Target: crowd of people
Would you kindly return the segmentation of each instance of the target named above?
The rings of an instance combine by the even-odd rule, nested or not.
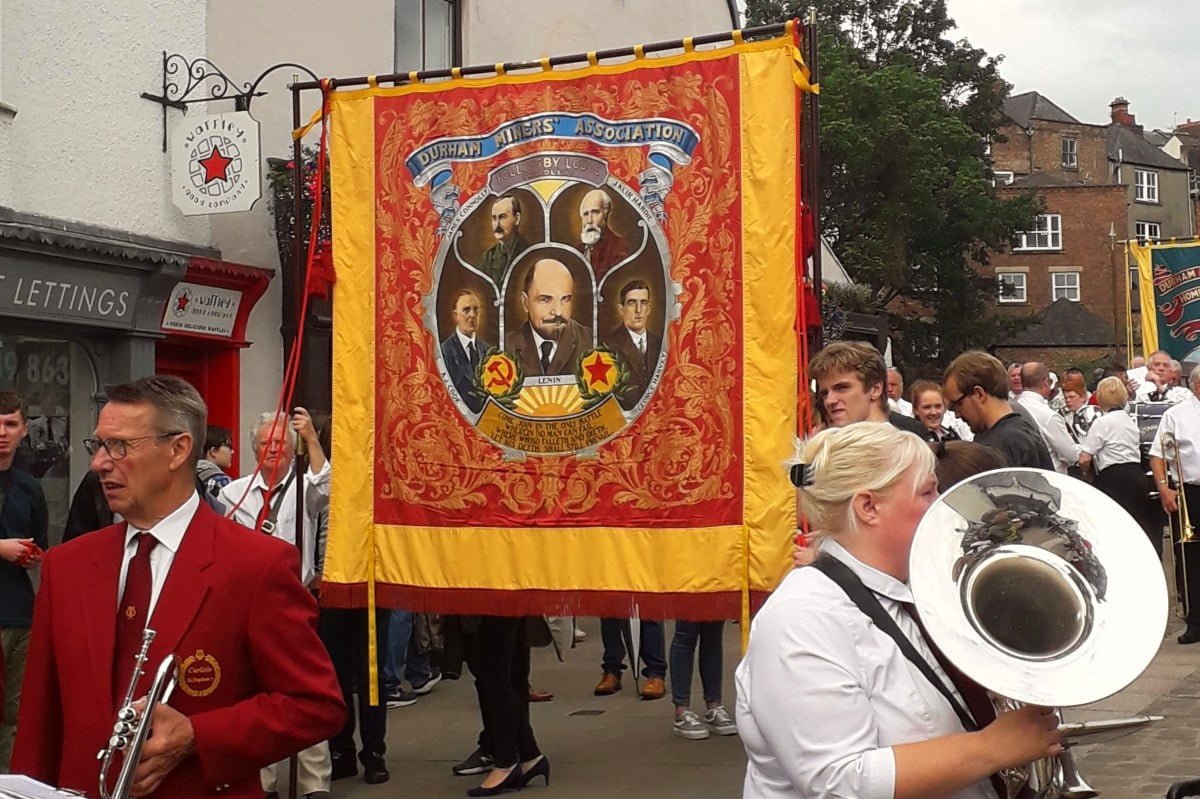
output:
[[[179,691],[169,707],[157,710],[143,759],[155,767],[138,768],[136,796],[162,786],[165,794],[213,789],[260,799],[276,799],[294,758],[297,793],[309,799],[329,799],[336,781],[357,776],[374,785],[390,779],[385,757],[388,712],[411,706],[445,680],[471,673],[478,698],[481,728],[474,751],[450,770],[457,776],[484,775],[467,795],[490,796],[550,777],[550,763],[537,745],[528,705],[555,697],[530,686],[530,647],[553,645],[560,656],[587,636],[568,618],[439,615],[376,609],[378,703],[371,704],[367,610],[317,606],[329,518],[330,463],[326,435],[304,408],[260,414],[247,432],[256,467],[250,475],[231,478],[236,436],[226,428],[206,424],[204,404],[193,387],[176,377],[156,376],[109,388],[93,438],[84,441],[92,467],[74,494],[61,545],[49,550],[47,508],[38,482],[13,464],[28,424],[24,404],[16,394],[0,394],[0,635],[2,642],[0,773],[11,769],[63,788],[94,793],[97,767],[90,757],[107,739],[126,689],[141,697],[147,686],[144,674],[131,688],[138,632],[152,627],[165,642],[150,649],[151,663],[163,651],[195,652],[180,663]],[[626,664],[640,672],[636,694],[648,701],[666,697],[669,662],[672,732],[687,741],[738,732],[722,701],[724,622],[677,622],[668,654],[662,620],[602,619],[601,677],[595,696],[619,693]],[[704,707],[693,712],[691,694],[697,655]],[[90,567],[94,579],[78,597],[61,596]],[[230,723],[228,740],[219,740],[210,717]],[[89,702],[87,714],[63,716],[63,707]],[[235,760],[218,763],[235,743],[247,747]],[[85,670],[101,660],[102,686]],[[37,604],[31,570],[42,566]],[[287,644],[265,653],[266,640]]]
[[[1200,500],[1200,366],[1182,383],[1182,367],[1161,351],[1129,370],[1117,364],[1093,374],[1091,386],[1079,370],[1065,370],[1061,381],[1041,362],[1005,364],[985,352],[965,352],[952,361],[938,380],[917,380],[906,393],[903,378],[870,344],[838,341],[812,357],[814,433],[798,443],[790,474],[798,492],[798,518],[806,521],[811,537],[797,540],[794,568],[753,620],[747,653],[736,672],[737,721],[748,756],[744,797],[763,797],[1003,797],[1011,795],[1000,772],[1064,752],[1055,712],[1031,705],[998,713],[981,688],[947,662],[927,637],[908,584],[912,540],[921,517],[940,493],[968,477],[995,469],[1018,467],[1051,470],[1093,483],[1135,518],[1161,559],[1167,530],[1176,546],[1175,562],[1193,566],[1200,558],[1181,554],[1180,498]],[[1200,632],[1187,589],[1196,583],[1180,574],[1177,583],[1188,623],[1178,643],[1196,643]],[[1149,446],[1145,448],[1133,404],[1155,404],[1161,417]]]
[[[332,470],[323,433],[304,408],[261,414],[248,432],[256,470],[231,479],[235,440],[232,430],[206,425],[205,406],[193,387],[178,378],[157,376],[110,388],[93,437],[85,441],[92,469],[75,493],[61,547],[49,548],[46,505],[37,482],[13,463],[28,422],[20,396],[0,393],[0,634],[3,681],[0,765],[70,790],[94,791],[95,761],[132,679],[139,633],[148,626],[159,632],[149,656],[185,651],[175,700],[154,710],[154,727],[135,777],[138,795],[163,787],[163,796],[219,789],[237,796],[274,799],[293,757],[298,791],[308,799],[329,799],[335,781],[359,775],[368,783],[385,783],[387,716],[469,672],[478,697],[481,729],[472,752],[451,770],[456,776],[483,775],[468,796],[496,795],[551,776],[531,723],[529,704],[554,698],[530,687],[531,646],[554,646],[560,657],[584,637],[570,618],[435,615],[376,609],[376,685],[386,702],[371,705],[367,610],[318,607]],[[916,379],[906,392],[903,375],[867,343],[837,341],[811,358],[815,434],[799,443],[792,473],[800,516],[816,535],[796,544],[796,566],[754,620],[747,655],[737,670],[737,720],[727,712],[723,698],[723,622],[676,621],[668,649],[664,620],[601,619],[601,676],[592,693],[602,697],[619,693],[628,667],[643,701],[671,697],[673,734],[686,741],[741,733],[749,757],[745,796],[990,796],[996,771],[1059,750],[1054,720],[1037,707],[1000,715],[980,710],[953,670],[937,658],[912,611],[906,572],[913,531],[939,491],[972,474],[1008,466],[1052,470],[1090,481],[1130,512],[1162,557],[1164,530],[1183,499],[1200,503],[1200,366],[1180,385],[1181,368],[1161,352],[1129,372],[1116,365],[1089,380],[1073,369],[1059,380],[1043,363],[1005,364],[985,352],[964,352],[936,380]],[[1155,402],[1167,407],[1153,442],[1144,454],[1130,402]],[[1178,641],[1200,641],[1199,610]],[[703,705],[691,700],[697,665]],[[31,570],[42,568],[36,599]],[[141,697],[146,677],[131,687]]]

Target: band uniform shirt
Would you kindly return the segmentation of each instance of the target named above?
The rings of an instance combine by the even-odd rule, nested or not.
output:
[[[301,580],[306,585],[311,583],[315,575],[314,556],[318,526],[317,517],[321,510],[328,507],[329,499],[331,468],[328,459],[319,472],[313,472],[310,466],[305,476],[304,500],[305,504],[304,534],[307,545],[301,555]],[[229,518],[256,532],[256,523],[263,504],[263,489],[269,487],[260,472],[232,481],[221,492],[219,499],[228,508],[232,509],[241,501]],[[271,506],[278,505],[273,536],[294,545],[296,541],[296,481],[287,479],[293,473],[290,469],[278,486],[288,485],[280,500],[277,491],[271,494]],[[253,480],[249,490],[245,489]]]
[[[1164,458],[1161,441],[1164,432],[1171,432],[1175,436],[1184,475],[1174,475],[1185,483],[1200,484],[1200,401],[1193,393],[1189,398],[1167,409],[1161,419],[1149,452],[1150,456],[1164,460],[1172,473],[1176,472],[1173,458]]]
[[[119,576],[117,600],[119,604],[124,593],[130,564],[137,550],[136,538],[139,532],[149,532],[158,542],[149,555],[152,581],[149,608],[145,618],[151,619],[159,596],[165,583],[175,556],[200,503],[199,493],[193,491],[185,502],[151,528],[144,530],[126,522],[123,554]]]
[[[895,757],[891,747],[963,732],[961,721],[945,697],[902,652],[894,640],[874,625],[837,584],[816,568],[800,568],[790,572],[753,620],[747,653],[735,672],[738,729],[748,756],[743,799],[831,799],[851,796],[860,799],[893,799],[895,788]],[[903,604],[913,602],[909,586],[858,561],[834,540],[824,540],[820,551],[848,565],[869,589],[949,690],[963,702]],[[950,799],[998,799],[986,777],[951,795]]]
[[[1186,400],[1193,392],[1182,386],[1170,386],[1160,394],[1157,387],[1153,382],[1146,380],[1141,382],[1140,381],[1134,400],[1138,402],[1164,401],[1177,404]],[[1157,399],[1151,398],[1157,395]]]
[[[1095,458],[1096,472],[1101,472],[1111,466],[1126,463],[1140,463],[1140,436],[1137,424],[1131,416],[1122,410],[1118,409],[1098,416],[1092,423],[1080,444],[1082,451],[1087,452]]]
[[[1080,448],[1071,436],[1067,428],[1065,417],[1053,410],[1044,396],[1032,391],[1023,391],[1017,401],[1028,411],[1035,421],[1050,454],[1055,470],[1060,473],[1066,474],[1068,467],[1078,463]]]

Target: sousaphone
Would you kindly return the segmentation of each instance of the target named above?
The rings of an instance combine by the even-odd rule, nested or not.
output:
[[[1160,562],[1142,529],[1118,504],[1097,489],[1069,476],[1036,469],[1005,469],[980,474],[951,487],[927,512],[915,533],[910,560],[910,581],[915,603],[931,639],[949,661],[992,694],[999,712],[1026,703],[1058,708],[1099,702],[1125,688],[1147,668],[1162,642],[1168,615],[1168,593]],[[1062,756],[1041,760],[1003,774],[1012,797],[1026,784],[1037,799],[1083,799],[1100,795],[1078,775],[1069,748]],[[1140,717],[1060,725],[1065,743],[1140,726],[1158,717]]]

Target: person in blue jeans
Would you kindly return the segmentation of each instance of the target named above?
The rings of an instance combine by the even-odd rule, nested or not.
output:
[[[670,652],[671,687],[675,713],[673,734],[689,740],[700,740],[708,738],[711,732],[720,735],[737,735],[737,726],[722,704],[723,634],[724,621],[695,622],[691,621],[677,621]],[[699,670],[706,708],[703,719],[690,709],[694,659],[699,647]]]
[[[659,621],[640,620],[639,656],[644,666],[641,674],[646,678],[640,689],[641,697],[646,700],[661,699],[665,693],[666,660],[663,623]],[[602,677],[594,690],[594,695],[601,696],[614,694],[621,689],[621,676],[626,655],[626,647],[621,633],[630,620],[614,618],[601,618],[601,636],[604,649],[602,660]],[[636,667],[633,661],[636,656],[632,651],[629,655],[631,667]]]
[[[411,611],[397,610],[391,613],[388,634],[388,655],[384,663],[384,682],[387,693],[387,705],[390,709],[413,705],[420,696],[430,693],[443,677],[431,665],[429,652],[419,653],[413,639],[413,630],[415,614]],[[405,690],[403,684],[406,678],[412,690]]]

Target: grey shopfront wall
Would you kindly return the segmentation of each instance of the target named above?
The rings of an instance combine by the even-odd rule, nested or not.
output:
[[[50,508],[50,543],[60,541],[72,493],[88,468],[89,459],[81,443],[94,429],[105,386],[154,373],[157,341],[163,338],[161,327],[164,304],[174,285],[184,276],[190,256],[200,251],[186,252],[171,243],[103,237],[90,230],[48,225],[45,220],[14,219],[0,210],[0,390],[18,391],[28,404],[30,431],[16,462],[40,480]]]

